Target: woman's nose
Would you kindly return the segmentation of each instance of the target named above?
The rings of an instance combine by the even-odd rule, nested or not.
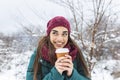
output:
[[[63,37],[64,36],[60,35],[58,36],[57,37],[58,42],[59,41],[63,41]]]

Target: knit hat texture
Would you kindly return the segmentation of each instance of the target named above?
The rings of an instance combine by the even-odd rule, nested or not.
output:
[[[56,27],[61,26],[62,26],[68,29],[68,33],[70,34],[70,24],[68,20],[62,16],[57,16],[53,18],[48,21],[47,26],[47,35],[49,35],[51,30]]]

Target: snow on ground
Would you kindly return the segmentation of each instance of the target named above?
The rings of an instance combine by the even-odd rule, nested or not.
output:
[[[26,51],[25,53],[17,54],[15,54],[13,55],[14,59],[1,69],[0,76],[0,80],[25,80],[25,77],[28,64],[29,59],[32,53],[31,51]],[[11,66],[11,70],[10,68],[9,71],[7,66]]]
[[[13,61],[11,61],[9,65],[11,65],[11,69],[10,70],[2,69],[2,72],[0,72],[0,80],[25,80],[25,77],[27,68],[29,61],[29,59],[32,53],[31,51],[27,51],[27,52],[17,55],[14,55],[14,57]],[[119,70],[120,65],[120,61],[118,60],[102,60],[104,61],[100,61],[96,63],[96,67],[95,65],[93,72],[92,70],[92,80],[120,80],[120,77],[115,79],[114,78],[111,74],[115,69],[115,68],[119,69],[117,71]]]
[[[116,78],[116,79],[114,79],[114,77],[111,75],[113,71],[117,72],[118,70],[117,69],[119,69],[120,66],[120,61],[119,60],[104,60],[97,63],[96,66],[94,68],[93,72],[92,72],[92,80],[120,80],[120,78]],[[116,68],[118,68],[116,69]],[[115,70],[116,70],[116,71]],[[120,70],[119,71],[120,71]]]
[[[13,70],[8,70],[4,72],[1,72],[0,75],[0,80],[16,80],[16,78],[14,74],[15,74],[14,70],[12,69]]]

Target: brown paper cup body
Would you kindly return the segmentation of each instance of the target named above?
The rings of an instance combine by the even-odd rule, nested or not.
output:
[[[64,52],[66,53],[56,53],[57,59],[60,57],[62,57],[68,54],[68,52]]]

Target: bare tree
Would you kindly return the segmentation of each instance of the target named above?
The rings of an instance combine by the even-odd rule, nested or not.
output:
[[[92,71],[96,62],[95,60],[99,60],[100,58],[100,57],[104,51],[103,49],[105,46],[105,41],[107,40],[108,34],[111,34],[111,31],[109,31],[113,28],[109,28],[114,26],[116,25],[114,25],[118,18],[117,15],[118,12],[109,13],[111,8],[114,8],[110,5],[112,4],[112,0],[107,0],[109,1],[103,0],[83,0],[85,1],[79,0],[60,0],[58,1],[54,0],[50,0],[53,2],[65,7],[71,11],[73,18],[71,20],[73,24],[72,25],[74,26],[74,30],[76,31],[78,35],[75,39],[79,40],[77,41],[81,40],[83,49],[88,53],[87,56],[87,60],[89,67],[90,72]],[[86,6],[88,6],[87,3],[89,3],[90,7],[85,11]],[[89,10],[91,15],[85,13]],[[113,30],[113,32],[118,32],[120,31]],[[88,18],[90,19],[86,19],[86,16],[90,17]],[[90,44],[86,44],[86,40],[88,43]],[[71,35],[74,37],[76,37],[77,36]],[[86,28],[83,28],[84,27]]]

